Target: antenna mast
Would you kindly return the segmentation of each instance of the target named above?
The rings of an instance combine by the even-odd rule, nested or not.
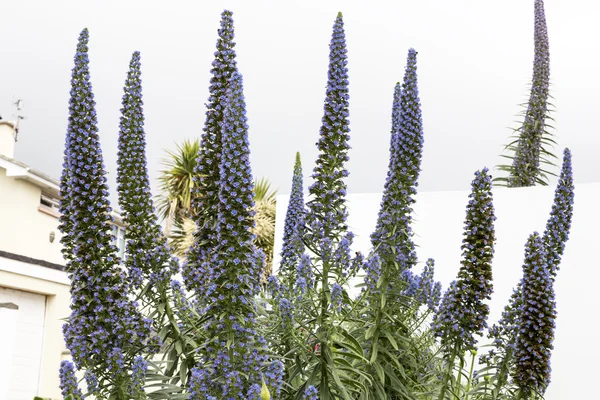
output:
[[[21,99],[17,99],[13,102],[13,105],[16,109],[16,121],[14,130],[15,130],[14,138],[15,142],[17,142],[19,130],[20,121],[26,119],[26,118],[22,113],[24,106],[24,101]]]

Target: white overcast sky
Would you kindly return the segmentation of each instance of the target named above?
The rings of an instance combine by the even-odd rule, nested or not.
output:
[[[473,170],[496,165],[523,103],[527,98],[533,58],[533,0],[317,1],[157,1],[153,0],[83,1],[3,0],[0,5],[0,115],[11,120],[13,98],[24,98],[26,119],[23,123],[15,157],[58,178],[60,171],[66,126],[70,75],[77,38],[83,27],[90,29],[91,78],[96,97],[100,132],[112,192],[115,188],[117,136],[122,88],[132,51],[141,50],[150,177],[156,182],[164,153],[186,138],[198,137],[202,130],[210,73],[221,11],[226,8],[234,12],[238,65],[244,76],[254,176],[269,178],[282,194],[289,191],[295,151],[301,151],[307,177],[314,164],[325,90],[330,36],[337,11],[344,13],[349,59],[351,141],[349,190],[355,192],[381,192],[387,168],[391,105],[394,83],[402,79],[408,48],[417,48],[420,93],[424,120],[425,143],[420,190],[456,190],[469,188]],[[598,111],[600,107],[600,2],[591,0],[545,1],[550,40],[552,90],[560,155],[564,146],[573,149],[574,171],[578,182],[600,181]]]

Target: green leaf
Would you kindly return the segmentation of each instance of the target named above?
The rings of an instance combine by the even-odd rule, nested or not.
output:
[[[389,331],[385,330],[383,332],[384,334],[387,338],[390,343],[394,348],[397,352],[399,349],[398,345],[397,343],[393,336]]]

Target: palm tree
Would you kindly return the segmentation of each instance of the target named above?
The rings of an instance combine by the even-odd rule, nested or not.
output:
[[[166,168],[162,170],[160,179],[161,183],[160,189],[162,193],[158,198],[157,204],[159,216],[166,221],[166,233],[169,237],[173,226],[177,224],[181,225],[184,217],[190,217],[192,193],[195,183],[193,178],[195,173],[196,158],[200,148],[200,143],[198,139],[193,140],[184,140],[182,144],[177,146],[177,151],[167,151],[168,158],[163,159],[162,163]]]
[[[166,234],[170,241],[174,252],[177,257],[184,259],[188,249],[193,243],[196,226],[191,208],[192,200],[196,183],[193,178],[195,174],[196,158],[200,148],[200,142],[197,138],[193,140],[185,140],[181,145],[177,145],[177,151],[166,151],[169,157],[163,160],[163,164],[166,168],[161,171],[161,193],[158,198],[158,211],[161,217],[166,220]],[[255,223],[254,232],[256,236],[255,243],[265,254],[266,258],[262,274],[264,279],[271,274],[274,242],[276,205],[276,197],[277,191],[273,189],[269,181],[265,177],[255,181],[254,190],[255,210]]]

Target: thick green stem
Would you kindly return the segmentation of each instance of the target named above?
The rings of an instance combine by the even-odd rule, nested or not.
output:
[[[455,359],[457,354],[457,351],[456,346],[453,350],[449,359],[446,371],[443,377],[443,384],[438,397],[438,400],[444,400],[445,395],[448,388],[449,381],[451,380],[451,376],[453,369]]]
[[[328,279],[329,273],[329,265],[327,262],[323,262],[321,285],[321,308],[318,320],[319,329],[321,329],[320,339],[319,337],[320,345],[320,354],[319,356],[321,360],[320,364],[321,370],[321,386],[328,392],[329,385],[328,380],[328,368],[326,356],[326,349],[329,345],[328,341],[330,330],[328,324],[328,303],[329,283]]]
[[[454,393],[454,397],[458,398],[458,396],[456,392],[457,391],[461,391],[461,382],[463,373],[464,365],[464,355],[461,355],[460,359],[459,372],[457,377],[456,386],[456,391],[453,392]]]
[[[501,389],[508,380],[508,373],[510,360],[512,359],[512,349],[507,346],[505,355],[501,362],[499,375],[497,379],[496,378],[496,383],[494,389],[492,393],[492,399],[495,400],[499,399]]]
[[[471,364],[468,381],[464,400],[468,400],[469,396],[469,391],[470,393],[473,377],[474,366],[475,364],[476,353],[475,351],[471,351],[472,355]]]

